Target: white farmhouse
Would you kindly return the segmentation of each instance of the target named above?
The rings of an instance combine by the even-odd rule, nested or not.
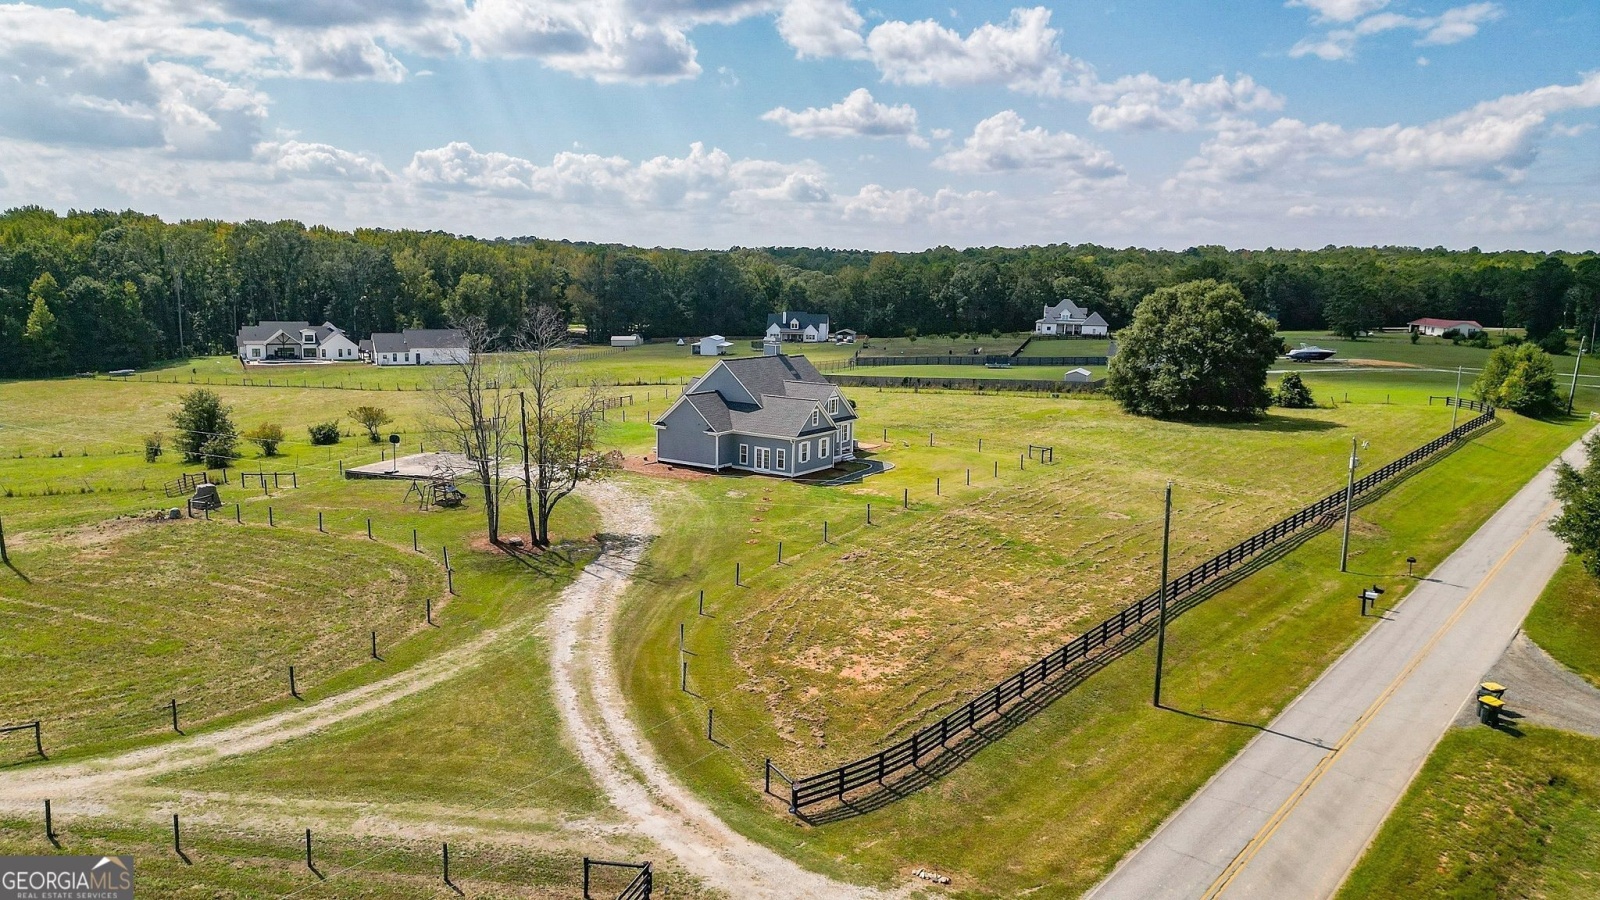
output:
[[[1044,306],[1042,319],[1036,320],[1034,333],[1038,335],[1103,336],[1108,335],[1108,324],[1098,313],[1079,306],[1069,299],[1064,299],[1055,306]]]
[[[773,342],[782,342],[789,341],[811,343],[828,341],[830,336],[828,315],[789,311],[769,314],[765,340]]]
[[[374,333],[369,342],[363,342],[363,348],[368,355],[369,361],[378,366],[450,364],[465,362],[468,350],[464,333],[455,329],[407,329],[400,333]]]
[[[1470,336],[1484,329],[1476,320],[1461,320],[1425,317],[1407,323],[1411,332],[1432,336],[1441,336],[1451,331],[1455,331],[1464,336]]]
[[[269,321],[239,328],[236,338],[237,356],[245,362],[322,360],[354,362],[359,360],[359,348],[343,330],[328,321],[317,327],[307,322]]]

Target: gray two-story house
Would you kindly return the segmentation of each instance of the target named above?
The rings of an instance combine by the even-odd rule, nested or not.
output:
[[[656,421],[658,461],[715,470],[733,469],[792,478],[826,469],[841,461],[855,458],[854,410],[835,385],[825,380],[811,363],[801,356],[774,355],[721,361],[685,388],[685,393]]]

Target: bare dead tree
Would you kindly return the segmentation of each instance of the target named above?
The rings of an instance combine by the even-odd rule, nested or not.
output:
[[[596,452],[596,397],[594,388],[580,389],[561,351],[568,342],[567,324],[558,311],[546,305],[529,310],[518,336],[520,382],[526,387],[518,393],[525,507],[532,544],[542,547],[550,546],[549,521],[556,506],[584,480],[601,477],[607,469],[605,458]]]
[[[514,396],[506,389],[503,366],[492,354],[497,336],[482,318],[471,317],[456,323],[465,338],[465,352],[449,364],[443,377],[436,380],[431,400],[436,417],[434,431],[440,441],[466,457],[481,491],[490,543],[498,545],[504,483],[499,476],[502,455],[509,449],[508,432]]]

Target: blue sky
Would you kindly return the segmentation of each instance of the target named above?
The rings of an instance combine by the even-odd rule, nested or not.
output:
[[[89,0],[51,4],[0,4],[0,206],[141,208],[167,217],[288,218],[340,227],[371,225],[690,247],[795,244],[885,249],[1068,242],[1179,248],[1196,244],[1317,247],[1332,243],[1585,250],[1600,247],[1600,6],[1589,0],[1311,0],[1225,4],[1181,0],[1043,4],[863,2],[840,0]]]

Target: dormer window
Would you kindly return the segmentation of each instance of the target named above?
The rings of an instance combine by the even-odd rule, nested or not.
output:
[[[836,403],[836,398],[830,397],[827,404],[827,409],[830,415],[835,414],[837,410]]]
[[[814,410],[811,416],[810,422],[812,426],[817,426],[820,421],[820,410]]]
[[[311,344],[315,343],[315,333],[312,331],[302,331],[302,343]]]

